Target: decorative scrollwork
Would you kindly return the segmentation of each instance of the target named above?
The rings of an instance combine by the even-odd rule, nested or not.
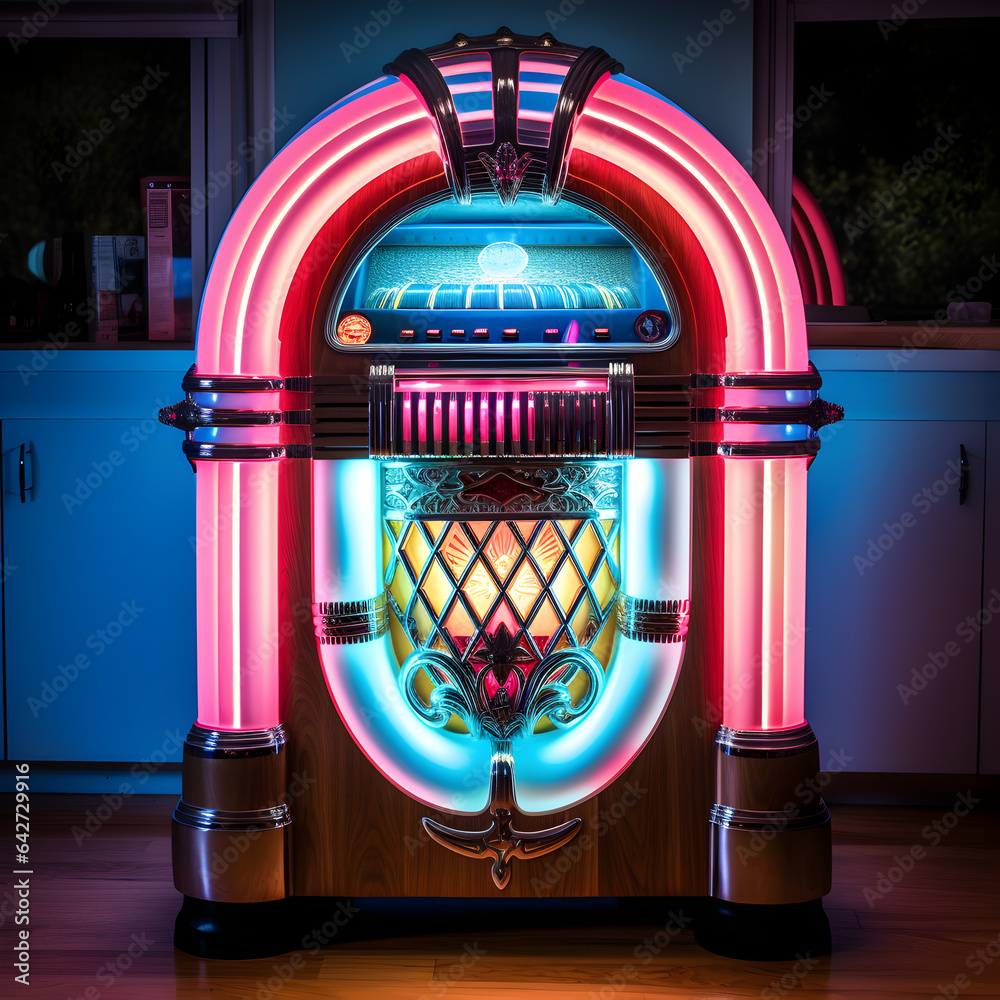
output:
[[[616,462],[578,463],[549,467],[486,467],[413,463],[384,465],[383,502],[386,510],[404,513],[411,516],[477,514],[589,513],[620,507],[622,467]]]
[[[480,663],[460,661],[439,650],[420,649],[408,656],[400,672],[399,685],[408,704],[425,723],[438,728],[445,726],[453,714],[460,718],[475,739],[485,735],[502,740],[530,736],[541,719],[547,717],[556,728],[567,728],[585,716],[597,701],[601,691],[604,673],[600,663],[591,651],[583,648],[563,649],[548,655],[526,675],[514,657],[526,655],[505,627],[501,626],[494,637],[488,637]],[[581,672],[587,677],[588,687],[575,704],[568,685]],[[422,669],[433,685],[427,703],[417,692],[416,680]],[[490,695],[488,678],[496,686]]]

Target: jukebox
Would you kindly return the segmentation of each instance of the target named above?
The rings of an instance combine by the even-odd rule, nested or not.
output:
[[[211,266],[198,325],[197,362],[184,381],[186,399],[160,416],[186,433],[183,450],[197,473],[198,718],[184,745],[183,794],[173,817],[174,880],[184,897],[176,944],[199,955],[240,956],[275,950],[252,926],[292,897],[703,897],[698,939],[723,953],[769,958],[829,945],[820,897],[830,889],[830,817],[809,780],[819,768],[817,743],[802,714],[806,471],[818,448],[817,429],[840,413],[818,398],[819,374],[808,364],[804,312],[791,254],[763,197],[720,142],[673,104],[628,77],[605,51],[499,31],[404,53],[377,80],[330,107],[277,154],[238,206]]]

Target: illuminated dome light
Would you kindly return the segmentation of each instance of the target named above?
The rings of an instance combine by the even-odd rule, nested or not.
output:
[[[485,247],[479,255],[478,260],[479,266],[488,276],[498,278],[508,278],[520,274],[528,264],[528,255],[522,247],[516,244],[508,242],[496,242]]]

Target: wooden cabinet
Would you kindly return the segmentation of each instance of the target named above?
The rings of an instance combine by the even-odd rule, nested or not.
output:
[[[962,773],[997,772],[1000,746],[986,718],[1000,708],[1000,628],[985,629],[992,587],[1000,594],[1000,539],[988,513],[1000,504],[1000,426],[988,422],[1000,407],[1000,368],[991,352],[930,351],[899,369],[892,352],[813,352],[824,378],[823,397],[845,405],[846,420],[825,430],[823,447],[809,474],[809,511],[806,656],[806,715],[825,747],[849,757],[849,771]]]
[[[126,370],[72,371],[69,362],[81,360],[79,351],[24,383],[13,361],[21,352],[4,352],[2,411],[4,601],[7,759],[36,761],[131,762],[149,760],[167,744],[170,760],[180,761],[180,741],[195,715],[194,477],[180,452],[181,437],[156,421],[158,407],[179,398],[186,351],[153,361],[104,351],[104,366]],[[22,444],[25,448],[25,496],[20,499],[19,468]]]

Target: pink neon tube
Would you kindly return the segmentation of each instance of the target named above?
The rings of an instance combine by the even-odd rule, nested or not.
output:
[[[806,330],[799,283],[785,239],[765,199],[736,159],[705,129],[669,102],[630,85],[626,79],[611,77],[598,87],[588,102],[574,137],[573,147],[627,169],[677,209],[707,253],[723,294],[729,331],[726,366],[729,371],[805,371],[808,366]]]
[[[197,575],[198,724],[208,729],[241,730],[271,728],[279,723],[277,658],[279,637],[277,617],[277,462],[204,462],[198,462],[196,531]]]
[[[441,148],[430,120],[408,87],[397,81],[352,101],[311,126],[279,152],[244,197],[225,232],[214,260],[199,316],[198,365],[202,372],[274,375],[278,373],[278,330],[284,301],[294,272],[320,227],[364,184],[391,169],[404,173],[410,161]]]
[[[723,725],[738,730],[768,730],[794,727],[804,722],[805,540],[807,457],[775,459],[728,459],[725,464],[725,547],[724,596],[725,608]]]
[[[823,264],[830,286],[830,305],[846,305],[846,288],[841,260],[834,236],[827,219],[820,206],[806,185],[797,177],[793,176],[792,187],[793,207],[799,207],[810,227],[821,252]]]

